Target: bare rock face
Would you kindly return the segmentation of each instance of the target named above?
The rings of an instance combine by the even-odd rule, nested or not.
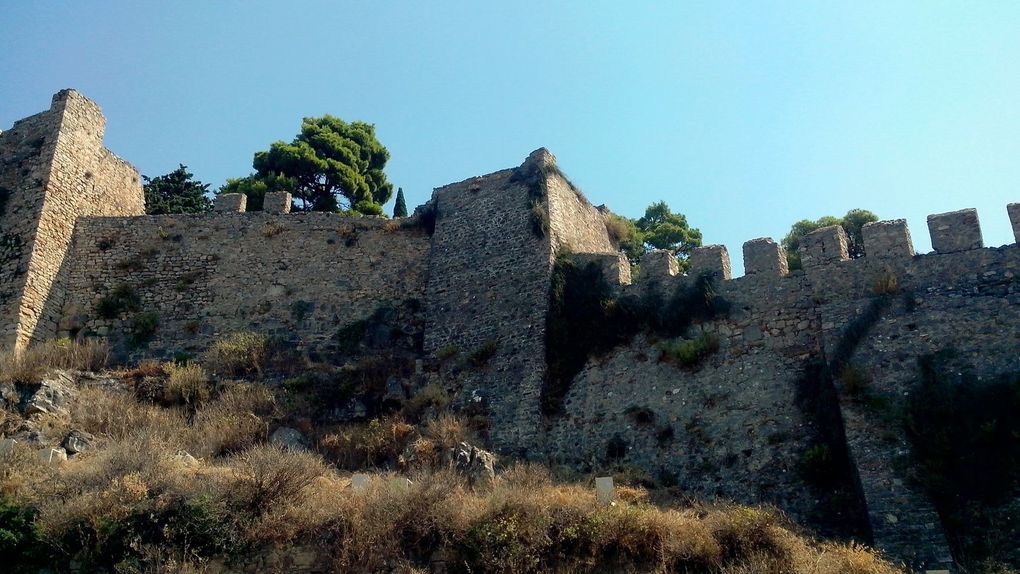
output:
[[[68,415],[67,407],[71,398],[74,394],[74,383],[72,375],[66,371],[58,370],[52,372],[40,383],[39,387],[27,402],[24,413],[28,415],[43,413],[58,416],[64,416]]]
[[[89,433],[78,430],[71,430],[61,443],[61,445],[69,455],[73,455],[82,453],[92,449],[95,443],[95,437]]]
[[[472,486],[488,486],[495,480],[495,471],[496,455],[473,446],[465,442],[450,450],[451,463],[454,468],[465,475]]]

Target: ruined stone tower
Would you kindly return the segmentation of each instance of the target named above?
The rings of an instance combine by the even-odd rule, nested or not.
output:
[[[31,341],[45,339],[55,333],[60,311],[46,302],[61,296],[58,276],[63,265],[76,221],[83,216],[144,215],[144,201],[138,171],[103,147],[106,121],[96,104],[73,90],[64,90],[54,95],[50,109],[15,123],[10,130],[0,133],[0,347],[21,349]]]

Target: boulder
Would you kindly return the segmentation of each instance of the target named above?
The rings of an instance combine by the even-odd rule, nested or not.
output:
[[[53,464],[58,464],[67,461],[67,452],[62,448],[47,448],[39,451],[39,457],[44,463]]]
[[[351,398],[344,406],[333,409],[331,415],[334,422],[351,422],[364,420],[367,416],[368,410],[364,402],[356,398]]]
[[[451,463],[454,468],[465,475],[472,486],[486,486],[491,484],[495,477],[495,471],[496,455],[463,442],[450,451]]]
[[[305,443],[305,439],[301,432],[293,428],[287,427],[279,427],[270,435],[269,440],[271,444],[279,446],[288,450],[292,450],[296,451],[307,450]]]
[[[69,371],[55,370],[40,382],[39,386],[29,399],[25,408],[25,415],[43,413],[58,416],[66,416],[68,412],[67,407],[70,399],[74,393],[73,387],[74,381]]]
[[[182,450],[180,451],[174,456],[175,460],[179,461],[186,466],[196,466],[200,464],[197,459],[187,452]]]
[[[11,383],[0,384],[0,403],[5,403],[10,406],[16,406],[20,403],[21,397],[15,386]]]
[[[382,399],[385,402],[392,401],[399,402],[407,399],[404,387],[399,378],[393,376],[389,376],[385,384],[385,393]]]
[[[78,430],[72,430],[64,439],[61,444],[69,455],[73,455],[82,453],[91,449],[95,442],[95,437],[89,433]]]
[[[8,438],[0,440],[0,456],[5,455],[11,452],[15,449],[18,444],[16,440]]]

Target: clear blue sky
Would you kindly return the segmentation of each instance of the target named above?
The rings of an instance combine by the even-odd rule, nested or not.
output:
[[[727,244],[738,270],[742,242],[760,236],[782,237],[794,221],[864,207],[887,219],[907,217],[918,251],[930,250],[925,215],[976,206],[988,246],[1013,243],[1004,205],[1020,200],[1020,3],[915,1],[781,2],[509,2],[448,1],[418,2],[125,2],[0,0],[0,128],[47,107],[52,92],[71,86],[100,103],[108,119],[107,146],[150,176],[161,175],[183,163],[212,187],[250,172],[252,153],[296,134],[302,117],[325,114],[372,122],[393,157],[386,172],[414,206],[427,200],[433,187],[519,164],[531,150],[545,145],[592,201],[634,218],[652,201],[663,199],[703,231],[706,242]]]

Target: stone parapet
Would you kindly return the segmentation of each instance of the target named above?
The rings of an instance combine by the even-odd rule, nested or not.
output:
[[[907,224],[905,219],[892,220],[867,223],[863,226],[862,231],[865,251],[867,258],[884,259],[897,259],[913,257],[915,253]]]
[[[743,252],[745,275],[750,276],[759,275],[764,276],[783,277],[789,274],[788,264],[785,251],[782,246],[770,238],[759,238],[747,241],[743,245]]]
[[[247,195],[239,193],[229,193],[217,195],[214,202],[213,210],[217,212],[238,212],[242,213],[246,211]],[[266,195],[268,199],[269,194]]]
[[[802,265],[805,269],[848,260],[848,242],[846,234],[842,226],[838,225],[833,225],[818,229],[807,234],[801,238],[799,250]]]
[[[290,213],[292,206],[292,195],[288,192],[266,192],[263,203],[263,211],[267,213],[276,214],[285,214]]]
[[[631,285],[631,269],[630,264],[625,255],[621,253],[601,253],[591,254],[583,253],[573,255],[574,260],[577,265],[582,266],[590,264],[594,264],[600,268],[605,279],[613,286]]]
[[[694,276],[698,276],[704,273],[710,273],[719,280],[731,280],[731,264],[727,248],[723,245],[709,245],[697,248],[692,252],[688,260],[689,264],[688,275]]]
[[[982,248],[983,242],[978,215],[976,209],[964,209],[958,211],[929,215],[927,220],[933,249],[938,253],[950,253]]]
[[[1007,211],[1014,236],[1015,243],[1020,244],[1020,203],[1011,203],[1007,205]]]

